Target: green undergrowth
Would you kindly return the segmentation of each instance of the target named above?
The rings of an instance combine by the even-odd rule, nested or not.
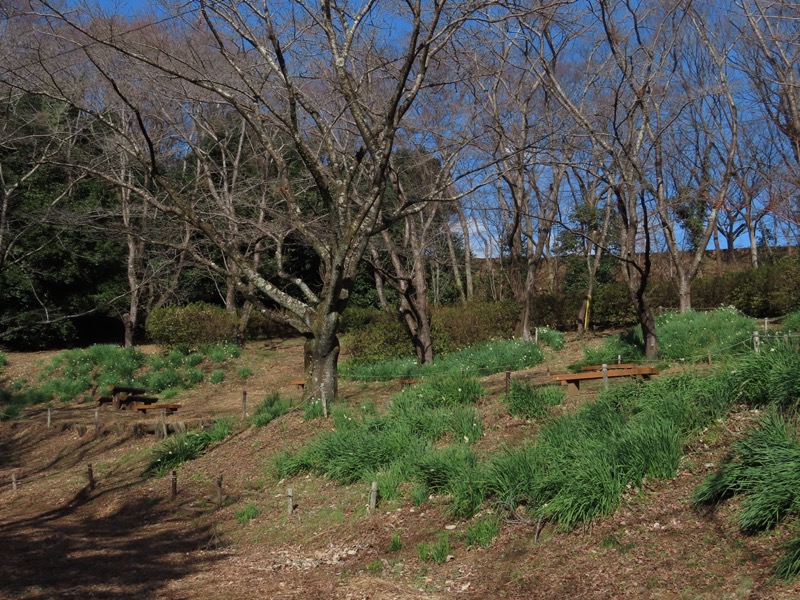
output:
[[[233,430],[234,422],[233,418],[220,418],[209,428],[198,431],[192,431],[171,436],[159,443],[153,451],[151,459],[145,470],[145,474],[160,476],[188,461],[193,460],[201,456],[211,444],[224,440]]]
[[[418,365],[412,357],[365,363],[350,361],[342,363],[340,373],[346,378],[363,381],[384,381],[403,377],[422,378],[437,378],[460,374],[472,376],[483,376],[503,371],[507,369],[520,370],[541,363],[544,359],[542,352],[535,344],[527,343],[517,340],[486,342],[437,357],[433,364]]]
[[[257,427],[263,427],[275,419],[283,415],[288,411],[290,404],[288,400],[281,398],[279,392],[275,392],[265,397],[265,398],[256,408],[251,420],[253,425]]]
[[[0,409],[3,415],[18,414],[22,406],[53,400],[65,402],[75,399],[90,400],[93,394],[103,394],[108,387],[116,385],[139,387],[145,388],[149,393],[163,394],[165,398],[174,397],[179,390],[194,387],[206,379],[208,373],[224,373],[222,367],[227,367],[230,360],[239,356],[240,348],[229,343],[203,347],[196,351],[187,353],[177,350],[149,356],[134,348],[123,348],[109,343],[60,352],[42,369],[35,381],[17,381],[0,396]]]
[[[742,533],[751,535],[770,530],[788,518],[800,516],[800,443],[797,417],[800,406],[800,388],[795,381],[800,363],[800,355],[789,346],[783,345],[765,349],[759,354],[752,354],[739,362],[729,376],[735,382],[740,399],[755,407],[766,407],[766,412],[757,426],[733,444],[731,451],[717,470],[703,481],[693,493],[692,503],[698,507],[714,507],[736,496],[744,498],[738,516],[738,524]],[[775,568],[775,576],[792,580],[800,575],[800,531],[782,548],[783,554]]]
[[[471,444],[482,435],[482,426],[471,405],[480,394],[471,390],[474,381],[456,377],[441,386],[436,379],[407,389],[393,399],[386,414],[362,419],[345,411],[334,411],[335,431],[321,435],[296,454],[282,456],[276,465],[280,477],[311,471],[345,483],[378,481],[380,498],[408,497],[420,504],[431,494],[447,497],[450,515],[467,519],[488,503],[500,509],[514,510],[523,505],[532,517],[551,523],[561,530],[569,530],[615,511],[624,495],[635,493],[647,478],[668,479],[675,475],[686,444],[709,424],[723,417],[734,403],[746,402],[756,406],[766,402],[761,391],[797,368],[797,355],[787,347],[757,354],[752,353],[728,364],[719,364],[714,372],[701,377],[691,373],[663,376],[648,383],[622,383],[600,393],[596,401],[582,405],[574,413],[547,416],[546,407],[561,401],[560,389],[552,391],[552,397],[540,398],[551,390],[514,383],[508,398],[510,411],[543,421],[535,440],[488,454],[477,454]],[[775,385],[770,398],[781,397],[783,406],[789,406],[792,390]]]
[[[696,362],[706,360],[710,354],[716,360],[750,352],[752,348],[751,340],[755,325],[754,321],[731,307],[722,307],[713,311],[705,312],[667,313],[656,317],[656,330],[660,346],[660,359],[671,361]],[[598,349],[586,349],[584,360],[575,366],[622,362],[639,362],[644,360],[643,342],[641,328],[637,326],[616,337],[607,339]]]
[[[477,461],[470,447],[483,433],[482,425],[474,407],[483,394],[482,389],[472,377],[453,376],[448,378],[407,388],[393,399],[387,413],[379,416],[371,411],[352,412],[338,407],[332,411],[334,430],[319,435],[298,453],[281,455],[274,465],[280,478],[306,472],[318,473],[342,483],[378,481],[380,499],[387,500],[399,497],[402,484],[413,483],[432,491],[441,487],[438,483],[450,481],[451,476],[442,475],[443,471],[456,473],[462,464],[473,464]]]
[[[525,382],[511,381],[508,395],[506,401],[509,411],[513,415],[531,419],[542,418],[547,412],[548,407],[555,406],[562,404],[566,393],[561,386],[533,386]]]

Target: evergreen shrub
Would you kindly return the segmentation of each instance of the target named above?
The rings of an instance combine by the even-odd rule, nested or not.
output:
[[[223,308],[204,303],[194,303],[189,305],[154,309],[147,318],[146,328],[149,338],[155,343],[168,347],[181,347],[195,349],[201,345],[206,344],[233,343],[237,337],[237,318],[227,313]]]

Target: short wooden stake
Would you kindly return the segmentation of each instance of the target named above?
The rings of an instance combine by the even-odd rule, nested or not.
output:
[[[711,365],[712,363],[712,355],[710,350],[708,353],[708,364]]]
[[[764,320],[764,331],[767,332],[768,330],[768,318],[765,317]]]
[[[622,354],[618,354],[618,363],[616,364],[622,364],[621,355]]]
[[[13,491],[16,492],[17,490],[17,480],[16,473],[12,472],[11,476],[11,480]]]
[[[537,326],[535,329],[535,343],[538,344],[539,342],[539,329]]]
[[[293,488],[288,488],[286,493],[287,499],[287,507],[288,515],[291,516],[293,512],[294,507],[293,492]]]
[[[99,409],[95,409],[94,416],[95,437],[99,436]]]
[[[216,478],[216,501],[218,506],[222,506],[223,497],[222,490],[223,474],[219,473]]]
[[[374,512],[377,504],[378,484],[376,481],[373,481],[371,485],[370,497],[369,502],[369,511],[370,513]]]
[[[47,411],[47,426],[48,430],[52,425],[52,421],[51,408],[48,408]]]
[[[760,353],[760,338],[759,333],[757,330],[753,332],[753,340],[754,350],[757,354]]]
[[[171,499],[174,500],[177,495],[177,471],[172,469],[171,474]]]
[[[508,396],[510,389],[510,384],[511,370],[507,369],[505,373],[505,392],[506,396]]]
[[[89,463],[87,467],[87,473],[89,489],[94,491],[95,487],[95,481],[93,472],[93,468],[91,463]]]
[[[602,366],[603,385],[604,389],[608,389],[608,365],[604,363]]]
[[[245,421],[247,414],[246,410],[247,398],[247,393],[246,389],[242,389],[242,408],[241,419]]]

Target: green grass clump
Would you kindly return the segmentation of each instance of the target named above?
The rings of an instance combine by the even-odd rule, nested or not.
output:
[[[480,481],[477,460],[468,445],[482,436],[482,425],[472,405],[484,394],[473,378],[453,378],[422,384],[405,390],[394,398],[387,415],[376,415],[370,409],[354,414],[338,408],[331,411],[335,430],[319,435],[295,455],[282,455],[275,463],[276,472],[280,478],[304,472],[313,472],[343,483],[378,481],[380,498],[388,500],[398,497],[405,482],[416,482],[426,498],[429,490],[452,494],[451,512],[471,516],[484,499],[482,486],[473,484]],[[433,450],[433,444],[451,435],[453,444]]]
[[[735,366],[739,389],[739,396],[753,406],[759,407],[774,403],[784,411],[790,411],[796,409],[800,403],[800,379],[796,376],[800,371],[800,354],[791,347],[781,343],[769,348],[763,347],[760,353],[751,352],[742,358]]]
[[[279,392],[274,392],[268,395],[256,409],[253,415],[252,420],[253,425],[257,427],[263,427],[273,420],[285,414],[289,408],[289,401],[281,398]]]
[[[492,341],[469,347],[441,356],[432,364],[418,365],[412,357],[371,363],[355,362],[347,362],[342,364],[341,372],[343,376],[356,380],[370,381],[379,380],[388,380],[405,377],[424,378],[438,378],[463,374],[475,376],[480,376],[500,372],[507,369],[518,370],[533,366],[543,361],[543,354],[536,345],[516,340]]]
[[[563,349],[565,341],[565,334],[560,331],[546,327],[537,327],[539,342],[557,351]]]
[[[783,331],[786,333],[790,333],[795,334],[800,333],[800,311],[795,311],[786,316],[783,321]]]
[[[693,362],[707,359],[709,353],[717,358],[750,352],[749,342],[755,327],[754,321],[731,307],[723,307],[709,312],[700,312],[690,311],[680,314],[668,313],[656,317],[656,330],[660,346],[660,358],[667,360],[681,360]],[[641,328],[637,326],[623,334],[605,341],[600,348],[586,351],[585,359],[579,364],[583,365],[616,363],[619,357],[622,362],[638,362],[644,359],[643,344]]]
[[[2,352],[0,352],[0,369],[8,365],[8,360],[6,354]]]
[[[222,369],[216,369],[211,372],[209,378],[209,382],[216,385],[224,381],[225,377],[225,371]]]
[[[252,376],[253,375],[253,371],[251,368],[247,367],[241,367],[237,369],[237,377],[241,379],[246,379]]]
[[[561,386],[553,386],[535,387],[525,382],[511,381],[508,395],[506,399],[509,411],[513,415],[533,419],[540,418],[546,414],[548,407],[560,405],[564,401],[565,394]]]
[[[500,532],[500,518],[496,515],[490,515],[476,521],[468,527],[466,531],[463,535],[464,542],[469,547],[485,548],[491,545],[492,541]]]
[[[25,384],[20,391],[34,391],[45,399],[68,401],[78,398],[90,399],[93,393],[104,393],[107,388],[118,385],[146,388],[148,392],[173,397],[179,390],[190,388],[203,380],[206,376],[200,366],[208,355],[210,362],[220,362],[239,356],[239,347],[231,344],[206,345],[201,351],[190,354],[174,348],[167,353],[147,357],[136,348],[124,348],[110,344],[99,344],[83,349],[69,350],[56,355],[42,371],[37,382],[31,385]],[[213,375],[216,383],[225,377],[225,369],[217,369]]]
[[[692,499],[694,506],[715,505],[737,494],[745,494],[747,499],[739,518],[740,529],[746,533],[756,533],[770,529],[776,525],[788,514],[800,511],[800,444],[795,424],[786,421],[776,410],[771,410],[762,420],[759,427],[733,445],[733,451],[716,472],[710,476],[695,490]]]
[[[662,379],[645,385],[633,383],[615,386],[601,393],[596,402],[582,406],[575,413],[561,416],[547,423],[535,441],[522,447],[509,448],[490,458],[483,470],[486,498],[494,498],[499,505],[514,508],[523,504],[535,516],[551,521],[564,531],[589,522],[616,509],[624,492],[628,489],[639,487],[645,477],[670,478],[676,473],[685,440],[694,432],[723,415],[727,405],[735,400],[735,386],[723,374],[701,378],[686,374]]]
[[[390,540],[389,547],[389,552],[398,552],[402,547],[402,543],[401,538],[399,534],[393,534]]]
[[[155,448],[150,462],[145,470],[146,474],[160,476],[186,462],[197,458],[203,454],[208,446],[216,442],[224,440],[232,432],[234,421],[230,418],[222,418],[216,420],[211,428],[195,432],[189,432],[168,437]]]
[[[321,401],[317,399],[310,399],[305,405],[303,411],[303,419],[306,421],[322,418],[324,414],[323,406]]]
[[[235,512],[235,516],[237,523],[244,525],[248,523],[258,515],[260,511],[259,511],[258,507],[253,504],[247,504],[245,507]]]
[[[800,574],[800,533],[783,546],[784,553],[777,563],[775,570],[775,576],[782,579],[792,580]]]
[[[739,528],[743,533],[754,534],[769,530],[791,515],[800,514],[800,443],[796,421],[787,421],[774,406],[760,422],[759,426],[742,439],[734,443],[732,453],[725,459],[720,468],[695,489],[692,498],[693,504],[698,507],[717,505],[736,495],[744,495],[743,507],[739,515]],[[800,536],[796,536],[783,547],[784,553],[776,566],[776,577],[792,579],[800,575]]]
[[[441,533],[435,542],[431,543],[425,542],[418,544],[416,548],[418,557],[421,562],[433,562],[439,565],[443,564],[451,553],[451,549],[449,537],[448,533]]]

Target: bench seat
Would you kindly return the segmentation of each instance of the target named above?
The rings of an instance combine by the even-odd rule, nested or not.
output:
[[[556,374],[551,376],[553,380],[567,386],[567,396],[573,396],[579,394],[580,384],[583,381],[603,379],[604,375],[602,371],[586,371],[579,373]],[[660,371],[653,367],[644,367],[638,366],[634,368],[613,368],[610,365],[605,375],[609,378],[624,377],[640,377],[648,380],[652,375],[658,375]]]
[[[146,414],[148,410],[152,410],[156,411],[163,410],[170,414],[175,412],[183,405],[179,404],[131,404],[131,410],[135,410]]]

